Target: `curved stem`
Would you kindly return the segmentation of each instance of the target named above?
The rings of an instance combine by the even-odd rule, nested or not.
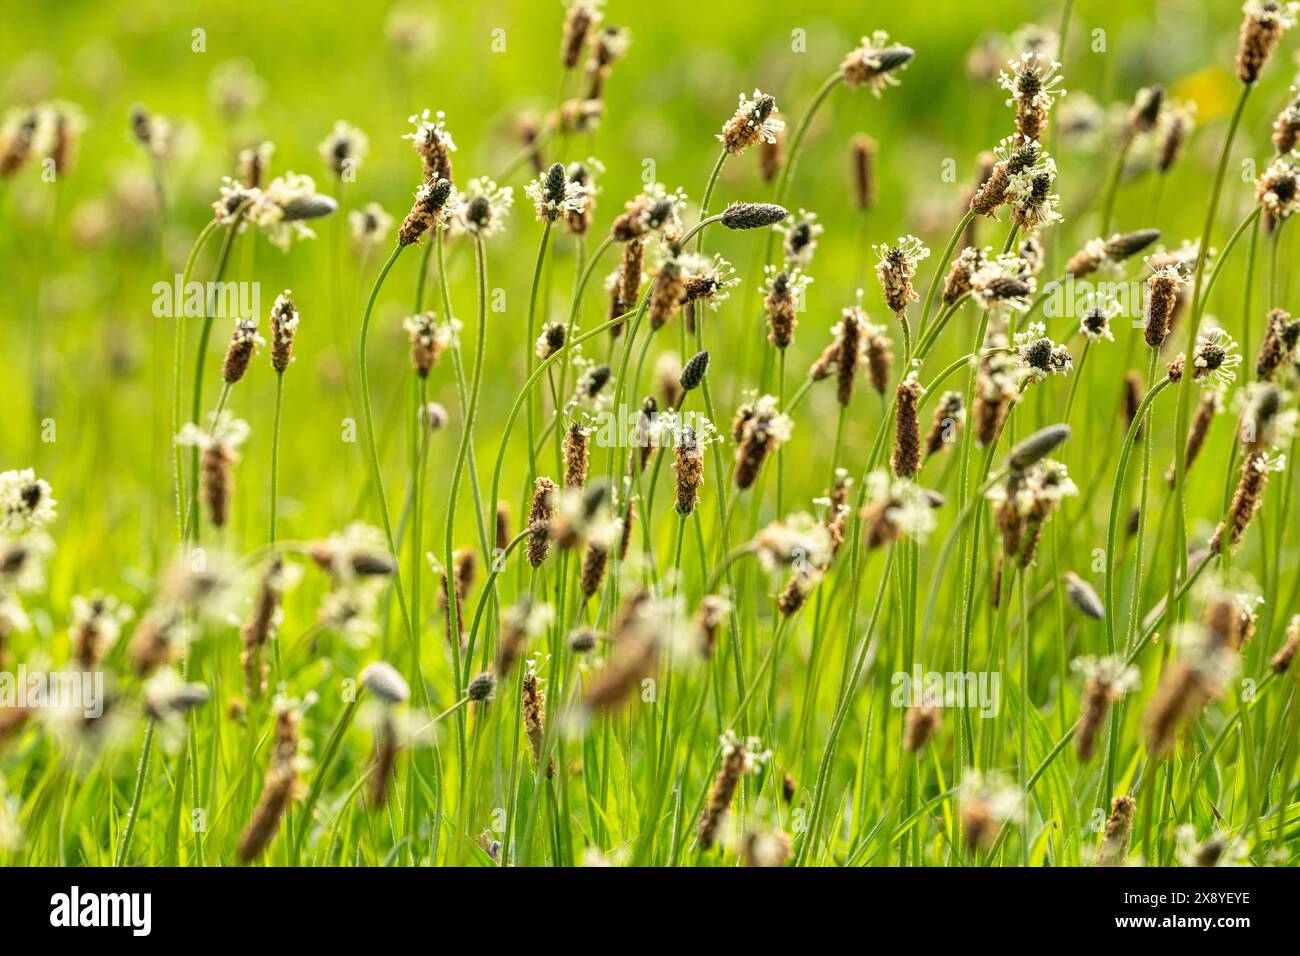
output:
[[[552,223],[548,220],[545,225],[539,248],[531,286],[527,318],[526,359],[526,369],[528,376],[532,373],[536,360],[534,344],[537,335],[536,328],[536,310],[540,280],[547,249]],[[537,472],[534,448],[535,444],[535,415],[536,409],[534,397],[530,392],[528,397],[526,415],[528,431],[528,445],[530,457],[529,482],[535,479]]]
[[[1120,452],[1114,481],[1107,533],[1105,556],[1105,635],[1108,654],[1114,654],[1116,650],[1115,622],[1116,586],[1114,571],[1117,531],[1126,469],[1137,434],[1152,403],[1158,394],[1173,383],[1166,377],[1150,389],[1141,402],[1130,425]]]
[[[116,855],[115,866],[120,867],[126,862],[137,822],[144,789],[149,775],[152,746],[156,728],[156,722],[150,718],[147,722],[133,793],[132,801],[125,829]]]
[[[702,195],[699,213],[699,220],[707,219],[709,203],[722,169],[729,155],[729,152],[724,146],[711,172]],[[697,251],[703,254],[703,234],[697,238]]]
[[[918,327],[918,337],[922,337],[926,330],[928,320],[933,304],[937,290],[943,285],[947,268],[957,244],[976,214],[972,211],[968,210],[956,227],[950,238],[940,259],[936,264],[934,274],[927,293]]]
[[[191,405],[191,421],[196,425],[201,426],[202,379],[213,319],[212,312],[216,285],[222,281],[233,244],[247,210],[246,206],[238,211],[229,225],[220,250],[212,280],[212,291],[206,300],[198,350],[196,356]],[[198,496],[198,469],[199,449],[197,445],[192,448],[190,465],[191,475],[190,496],[186,514],[185,529],[182,537],[185,542],[192,536],[197,539],[199,531],[197,518]]]
[[[1115,165],[1108,183],[1104,201],[1100,236],[1109,237],[1117,193],[1127,157],[1135,137],[1132,127],[1127,127],[1116,155]]]
[[[788,149],[788,159],[779,176],[774,195],[776,202],[781,202],[787,192],[795,170],[807,131],[813,118],[834,89],[843,81],[843,72],[838,70],[822,83],[798,122]]]
[[[347,703],[337,720],[320,758],[312,784],[299,812],[300,824],[296,829],[295,838],[291,848],[290,865],[297,867],[303,842],[310,827],[314,807],[323,790],[327,773],[337,753],[347,729],[351,724],[361,696],[361,691],[358,689],[357,696]]]
[[[448,612],[450,640],[452,652],[455,696],[459,699],[463,694],[459,634],[458,603],[454,598],[454,540],[456,509],[460,482],[475,423],[480,392],[487,331],[487,284],[485,252],[482,237],[475,234],[474,242],[477,288],[477,322],[475,362],[472,372],[457,455],[452,471],[445,525],[444,554],[444,572],[448,577]],[[459,770],[463,793],[466,774],[464,743],[464,721],[463,716],[458,721]]]
[[[1243,86],[1226,134],[1199,244],[1193,288],[1192,309],[1187,326],[1185,353],[1189,358],[1193,354],[1204,304],[1201,286],[1207,254],[1233,144],[1252,86],[1248,84]],[[1173,551],[1174,569],[1170,576],[1168,599],[1172,602],[1179,574],[1186,576],[1186,522],[1185,499],[1186,447],[1181,442],[1174,448],[1175,508]],[[1191,389],[1191,374],[1183,374],[1178,390],[1174,435],[1181,436],[1186,435]]]
[[[366,427],[367,445],[373,489],[377,498],[388,548],[395,560],[393,575],[400,610],[411,647],[413,659],[418,660],[418,636],[411,619],[401,578],[400,565],[388,504],[385,495],[378,453],[377,438],[374,422],[367,364],[367,349],[370,321],[377,296],[394,264],[405,247],[399,244],[395,246],[378,275],[369,295],[362,318],[359,336],[358,360],[363,412]],[[417,688],[421,702],[427,704],[427,689],[421,679]]]
[[[173,398],[171,424],[173,444],[173,481],[178,533],[183,539],[185,522],[184,505],[185,499],[181,445],[174,440],[181,428],[180,413],[181,403],[183,354],[186,335],[186,311],[184,301],[185,292],[192,277],[198,256],[219,224],[216,219],[212,219],[203,227],[188,255],[182,275],[181,289],[182,301],[176,309],[177,324],[174,349],[173,374]]]
[[[280,428],[282,411],[283,395],[283,372],[276,372],[276,392],[271,451],[271,478],[269,543],[274,544],[276,540],[277,508],[278,502],[278,463]]]

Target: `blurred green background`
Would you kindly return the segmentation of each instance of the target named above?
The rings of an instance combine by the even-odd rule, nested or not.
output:
[[[525,110],[544,115],[555,103],[563,6],[556,2],[285,4],[230,2],[194,6],[165,0],[7,4],[0,39],[0,107],[57,98],[79,103],[88,121],[73,168],[55,184],[43,183],[33,165],[5,184],[0,217],[0,313],[9,346],[0,352],[6,414],[0,416],[0,467],[35,466],[61,500],[54,596],[126,582],[143,590],[173,541],[169,461],[173,321],[151,316],[151,285],[177,274],[238,149],[267,138],[277,145],[271,172],[303,171],[334,192],[316,148],[338,118],[368,133],[371,153],[343,197],[344,213],[375,200],[400,221],[419,179],[419,165],[403,135],[411,112],[442,109],[457,143],[456,178],[496,174],[517,151],[516,122]],[[595,155],[603,162],[595,236],[638,189],[644,161],[653,159],[659,180],[697,199],[718,149],[714,136],[744,90],[771,91],[791,126],[818,85],[862,34],[883,28],[918,52],[902,83],[877,100],[864,91],[839,90],[813,126],[789,204],[817,211],[825,228],[790,365],[797,376],[823,347],[842,307],[863,287],[869,312],[882,314],[868,246],[912,231],[939,251],[958,215],[978,154],[1011,130],[1003,92],[968,69],[970,50],[990,33],[1007,34],[1026,23],[1056,26],[1062,5],[1025,2],[877,4],[823,0],[810,5],[661,2],[608,4],[606,20],[630,28],[633,45],[607,82],[607,113],[597,133],[571,141],[566,161]],[[288,375],[281,476],[283,537],[318,536],[356,516],[364,479],[363,445],[340,442],[341,422],[350,415],[343,361],[353,364],[360,300],[379,263],[344,241],[342,268],[330,264],[340,216],[285,255],[259,237],[239,249],[229,278],[261,282],[262,321],[276,293],[292,287],[302,315],[297,362]],[[1070,94],[1127,104],[1140,86],[1158,82],[1198,103],[1200,127],[1163,193],[1158,222],[1172,246],[1197,230],[1224,115],[1238,90],[1231,73],[1239,5],[1173,0],[1117,4],[1085,0],[1076,4],[1063,71]],[[524,375],[526,296],[540,231],[522,194],[520,173],[510,230],[490,243],[490,286],[506,290],[507,311],[495,315],[477,451],[482,474],[491,466],[496,431]],[[756,381],[763,336],[756,243],[744,236],[715,236],[709,243],[736,263],[744,282],[709,327],[720,416]],[[263,355],[230,404],[255,430],[242,464],[229,543],[246,549],[264,538],[273,379]],[[378,414],[389,423],[409,399],[401,318],[412,310],[417,255],[406,255],[381,296],[372,353]],[[160,263],[145,155],[128,133],[128,111],[135,102],[172,119],[188,148],[166,167],[166,234]],[[1109,141],[1094,150],[1061,149],[1059,188],[1069,220],[1052,239],[1061,258],[1091,236],[1096,220],[1072,214],[1092,200],[1112,160]],[[1267,132],[1296,70],[1288,42],[1248,107],[1238,158],[1268,155]],[[860,130],[879,142],[880,202],[864,225],[851,200],[847,143]],[[234,122],[225,121],[210,100],[213,73],[240,59],[260,78],[261,100]],[[815,462],[827,453],[834,426],[832,396],[818,392],[800,419],[792,455]],[[1081,397],[1106,417],[1114,407],[1123,370],[1117,348],[1097,357]],[[767,198],[751,154],[726,165],[718,200]],[[1153,191],[1141,175],[1120,193],[1119,227],[1147,226]],[[560,238],[550,279],[549,310],[561,317],[572,284],[571,246]],[[449,251],[457,313],[473,316],[472,264],[463,247]],[[406,471],[401,429],[389,427],[385,459],[391,500],[399,502]],[[850,420],[846,459],[857,466],[876,427],[874,403]],[[433,442],[432,535],[441,521],[439,470],[454,452],[454,427]],[[39,442],[29,396],[32,381],[43,379],[57,440]],[[1252,187],[1230,176],[1218,238],[1251,200]],[[796,503],[821,492],[821,465],[791,473]],[[433,396],[455,412],[454,381],[446,364],[432,379]],[[229,327],[217,324],[208,374],[214,382]],[[593,287],[582,322],[589,326],[603,316],[604,297]],[[1223,281],[1211,313],[1236,300],[1240,279]],[[31,319],[39,323],[40,369],[27,342]],[[197,30],[204,31],[205,52],[192,52]],[[518,479],[522,446],[508,461]],[[196,278],[207,279],[211,249]]]

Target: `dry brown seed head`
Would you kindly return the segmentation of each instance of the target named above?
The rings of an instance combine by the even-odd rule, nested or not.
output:
[[[906,750],[914,753],[922,749],[939,731],[942,725],[942,708],[937,705],[920,705],[911,708],[906,712],[903,745]]]
[[[857,134],[853,137],[851,149],[853,181],[856,205],[860,210],[869,211],[875,206],[877,189],[875,167],[877,146],[874,140],[864,134]]]
[[[1128,796],[1120,796],[1112,799],[1112,811],[1106,823],[1101,845],[1094,860],[1094,865],[1101,867],[1115,867],[1124,865],[1130,846],[1136,807],[1134,799]]]
[[[528,522],[530,533],[527,548],[528,561],[534,568],[539,567],[545,560],[549,552],[550,540],[549,525],[554,516],[557,487],[551,479],[543,476],[536,479]]]
[[[916,379],[915,374],[911,374],[902,380],[897,387],[895,404],[896,432],[892,463],[894,474],[899,477],[913,478],[920,468],[921,454],[919,427],[919,402],[925,390]]]
[[[1244,7],[1245,16],[1240,31],[1240,40],[1236,61],[1237,78],[1244,84],[1252,85],[1258,82],[1263,69],[1285,30],[1295,23],[1295,9],[1294,4],[1271,0],[1249,0]]]

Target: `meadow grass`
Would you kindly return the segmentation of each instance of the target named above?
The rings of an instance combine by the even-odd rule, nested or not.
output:
[[[1294,293],[1293,41],[1267,2],[1194,22],[1156,22],[1151,9],[1066,2],[1031,29],[1011,2],[975,15],[944,1],[932,16],[882,11],[891,39],[837,3],[804,26],[708,9],[685,36],[645,10],[605,9],[633,39],[586,20],[592,8],[501,4],[463,22],[435,4],[310,18],[296,27],[358,72],[348,83],[296,50],[279,59],[256,37],[234,46],[235,13],[195,36],[181,14],[141,13],[138,32],[75,47],[48,32],[53,12],[25,11],[0,45],[9,58],[0,186],[9,397],[0,435],[0,861],[8,865],[1025,865],[1295,863],[1299,828],[1294,651],[1300,642],[1300,541],[1290,532],[1298,325],[1286,313]],[[12,699],[22,672],[103,675],[103,714]],[[253,314],[230,314],[222,280],[260,295]],[[190,310],[158,304],[175,282],[200,285]],[[265,288],[286,291],[292,330],[276,324]],[[870,174],[876,187],[857,203],[854,177]],[[999,145],[984,179],[975,157]]]

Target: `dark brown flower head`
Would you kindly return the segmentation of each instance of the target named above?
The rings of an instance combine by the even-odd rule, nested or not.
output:
[[[1256,632],[1258,606],[1263,603],[1263,599],[1246,593],[1230,591],[1221,586],[1211,584],[1202,613],[1202,623],[1209,638],[1219,646],[1239,652]]]
[[[611,294],[611,319],[630,311],[635,307],[641,284],[644,253],[644,240],[637,238],[625,242],[623,246],[623,258],[619,269],[615,276],[611,276],[609,283]],[[622,322],[611,328],[611,334],[616,337],[622,331]]]
[[[1029,51],[1009,63],[1012,72],[1002,72],[999,79],[1001,87],[1012,95],[1007,105],[1015,105],[1017,135],[1023,141],[1041,141],[1046,130],[1049,110],[1055,99],[1066,92],[1060,88],[1059,63],[1043,53]]]
[[[249,863],[259,857],[274,838],[294,799],[301,796],[301,784],[298,778],[299,712],[291,707],[282,705],[276,707],[275,740],[261,795],[248,825],[240,837],[237,851],[240,862]]]
[[[590,599],[597,593],[603,581],[612,542],[608,536],[590,536],[582,560],[579,577],[580,589],[585,598]]]
[[[1147,303],[1145,315],[1144,338],[1149,347],[1156,349],[1161,347],[1170,331],[1178,299],[1179,292],[1185,280],[1181,271],[1172,267],[1163,267],[1156,270],[1147,281]]]
[[[436,313],[429,310],[406,318],[402,324],[408,334],[410,345],[410,355],[412,366],[421,378],[426,378],[436,364],[441,354],[451,343],[451,326],[439,325]]]
[[[452,193],[452,185],[449,178],[437,178],[431,181],[423,183],[416,191],[414,203],[411,210],[405,218],[399,231],[399,243],[404,246],[416,244],[428,229],[440,227],[445,220]]]
[[[1104,606],[1095,589],[1088,583],[1072,572],[1068,572],[1064,577],[1066,584],[1066,594],[1072,605],[1088,618],[1095,620],[1103,620],[1105,615]]]
[[[669,194],[660,184],[652,183],[641,193],[625,204],[625,211],[616,218],[611,227],[611,234],[615,240],[624,243],[641,238],[652,232],[660,233],[667,242],[674,242],[681,232],[680,209],[686,197],[679,191]],[[639,281],[639,269],[633,274]]]
[[[1015,335],[1015,352],[1027,381],[1042,381],[1052,374],[1063,374],[1071,370],[1073,363],[1072,357],[1067,348],[1054,342],[1044,334],[1046,328],[1040,323],[1032,323],[1022,332]]]
[[[84,119],[78,107],[70,103],[60,101],[49,104],[44,107],[48,146],[47,157],[52,164],[55,175],[60,176],[70,169],[84,124]]]
[[[747,773],[756,771],[768,754],[759,752],[760,744],[755,737],[742,742],[733,732],[729,731],[722,737],[722,762],[711,789],[708,804],[701,816],[698,827],[697,839],[700,849],[707,851],[713,848],[718,839],[741,779]]]
[[[1168,173],[1177,162],[1182,154],[1185,143],[1193,127],[1193,106],[1175,102],[1168,105],[1161,115],[1157,129],[1160,139],[1155,161],[1156,169],[1161,173]]]
[[[425,109],[419,114],[410,116],[408,121],[414,126],[413,131],[404,135],[403,139],[409,139],[422,162],[423,178],[426,183],[433,183],[441,179],[450,182],[453,177],[452,164],[450,156],[457,148],[446,126],[443,113]]]
[[[957,391],[948,391],[941,396],[935,410],[932,425],[925,442],[925,453],[927,458],[955,443],[965,420],[963,396]]]
[[[1238,438],[1247,450],[1260,451],[1274,445],[1283,446],[1292,429],[1295,417],[1294,413],[1284,409],[1287,396],[1280,388],[1270,382],[1248,384],[1241,399],[1242,407],[1238,428]]]
[[[1201,393],[1200,399],[1189,427],[1185,448],[1185,473],[1189,471],[1203,447],[1215,417],[1221,409],[1222,401],[1221,391],[1215,389],[1205,389]],[[1172,488],[1176,479],[1175,465],[1170,465],[1166,472],[1166,481]]]
[[[971,410],[974,433],[979,446],[988,447],[999,433],[1011,406],[1020,399],[1020,391],[1017,379],[1016,359],[1006,352],[992,352],[981,359],[976,379],[976,398]],[[990,344],[1006,347],[1005,335],[993,337]]]
[[[967,247],[954,259],[944,280],[942,291],[942,300],[945,305],[952,305],[971,291],[971,278],[987,259],[990,250],[973,247]]]
[[[1018,182],[1025,175],[1039,167],[1043,160],[1043,150],[1037,141],[1027,141],[1016,138],[1009,138],[1003,140],[993,152],[995,161],[992,172],[976,190],[970,204],[970,209],[980,215],[997,219],[997,209],[1009,199],[1008,192],[1013,182]]]
[[[656,331],[664,326],[680,309],[685,292],[685,278],[680,261],[675,255],[671,255],[660,267],[656,275],[648,306],[648,312],[652,331]]]
[[[782,245],[786,268],[795,267],[806,269],[810,264],[817,246],[817,239],[824,230],[817,220],[816,214],[801,209],[798,214],[775,228],[783,237]]]
[[[1258,202],[1265,217],[1265,222],[1270,228],[1278,222],[1285,220],[1300,210],[1300,163],[1289,156],[1283,156],[1273,161],[1258,180],[1256,190]]]
[[[550,540],[549,525],[554,516],[557,487],[551,479],[544,477],[537,477],[528,520],[530,532],[527,547],[527,556],[532,567],[537,568],[544,562],[549,552]]]
[[[792,342],[795,329],[798,324],[796,314],[802,303],[803,292],[812,280],[797,267],[787,270],[768,265],[766,272],[764,305],[769,332],[767,340],[779,349],[786,349]]]
[[[846,55],[840,67],[844,80],[851,89],[866,85],[876,97],[888,86],[900,84],[893,72],[905,69],[914,57],[914,51],[908,47],[893,44],[885,31],[876,31],[870,36],[864,36],[859,46]]]
[[[913,706],[907,711],[905,719],[903,745],[906,750],[914,753],[920,751],[939,731],[942,725],[942,707],[936,704]]]
[[[699,488],[703,480],[703,464],[704,444],[697,435],[695,429],[688,425],[682,428],[674,448],[674,458],[673,467],[676,474],[676,499],[675,506],[678,513],[685,515],[693,513],[698,505],[699,497]]]
[[[717,137],[729,154],[735,155],[760,142],[775,144],[779,133],[784,129],[784,122],[775,116],[776,104],[775,98],[756,89],[751,97],[740,94],[738,108]]]
[[[522,683],[522,712],[525,729],[535,761],[540,767],[542,761],[545,736],[546,698],[535,671],[531,669],[525,673]],[[547,757],[545,773],[549,779],[555,775],[555,765],[554,754]]]
[[[1007,191],[1012,208],[1012,221],[1024,230],[1029,231],[1060,221],[1061,217],[1057,210],[1061,198],[1052,191],[1055,185],[1055,166],[1049,162],[1049,167],[1027,178],[1027,185],[1012,183]]]
[[[876,204],[877,183],[875,169],[877,146],[875,140],[864,134],[855,134],[851,144],[851,162],[852,180],[854,188],[855,203],[860,210],[870,211]]]
[[[630,39],[626,27],[610,25],[602,27],[601,31],[591,38],[591,58],[588,62],[588,69],[594,68],[602,69],[622,59],[627,52]],[[599,95],[599,90],[588,94],[593,98]]]
[[[1212,556],[1224,552],[1226,534],[1226,549],[1229,554],[1235,554],[1239,547],[1247,527],[1262,504],[1262,496],[1270,472],[1281,470],[1284,463],[1282,458],[1273,458],[1261,452],[1250,452],[1245,455],[1241,468],[1241,477],[1229,508],[1227,520],[1219,524],[1210,541],[1209,549]]]
[[[510,507],[508,502],[498,500],[495,511],[495,527],[494,542],[497,553],[503,553],[511,540],[510,527]]]
[[[234,487],[233,468],[241,460],[236,448],[248,438],[249,430],[247,424],[241,420],[233,418],[228,411],[222,411],[220,417],[208,432],[191,424],[184,427],[178,439],[179,444],[196,446],[199,452],[199,470],[200,498],[208,507],[210,519],[214,527],[223,527],[226,523]]]
[[[484,672],[473,678],[466,687],[466,697],[473,702],[481,702],[489,700],[494,694],[496,689],[496,678],[490,673]]]
[[[1292,618],[1287,630],[1283,645],[1270,660],[1270,666],[1275,673],[1281,674],[1287,672],[1300,651],[1300,614]]]
[[[1258,82],[1263,68],[1267,63],[1285,30],[1295,25],[1296,4],[1277,0],[1249,0],[1243,8],[1245,15],[1240,32],[1240,42],[1236,60],[1237,77],[1244,84],[1251,85]]]
[[[586,163],[576,162],[568,167],[567,174],[568,182],[576,184],[582,188],[585,199],[581,211],[570,209],[566,212],[565,224],[568,231],[575,235],[585,235],[590,229],[596,203],[591,166]]]
[[[147,148],[151,146],[153,137],[151,117],[147,109],[139,103],[131,107],[129,115],[132,134],[139,143]]]
[[[586,44],[589,32],[601,23],[603,16],[597,4],[591,0],[572,0],[568,7],[564,23],[561,56],[564,67],[569,70],[577,65],[583,49]]]
[[[1133,798],[1128,796],[1120,796],[1112,799],[1112,811],[1106,823],[1102,841],[1094,860],[1094,866],[1103,867],[1113,867],[1124,866],[1130,846],[1136,808],[1136,804]]]
[[[645,468],[656,441],[655,429],[656,419],[658,412],[658,401],[652,396],[648,395],[644,398],[638,413],[636,428],[637,448],[632,451],[641,469]]]
[[[1105,340],[1113,341],[1114,337],[1111,328],[1111,320],[1119,313],[1119,307],[1114,301],[1098,296],[1091,296],[1088,301],[1080,320],[1079,330],[1086,340],[1094,342]]]
[[[1132,107],[1129,112],[1127,121],[1130,128],[1136,132],[1149,132],[1154,129],[1159,117],[1164,97],[1164,88],[1157,85],[1139,90]]]
[[[746,490],[754,484],[764,461],[772,451],[789,438],[793,424],[788,416],[780,412],[776,397],[765,395],[750,404],[741,407],[733,424],[733,436],[737,443],[735,458],[734,482],[739,490]]]
[[[894,475],[903,478],[912,478],[919,471],[921,460],[921,451],[919,429],[919,402],[925,391],[913,372],[903,379],[897,387],[895,404],[896,432],[892,463]]]
[[[881,244],[872,248],[878,257],[876,273],[881,285],[883,298],[888,308],[896,314],[904,314],[909,303],[918,299],[912,283],[918,263],[929,256],[930,252],[914,235],[900,237],[895,244]]]
[[[606,386],[612,378],[612,369],[607,364],[589,365],[579,378],[576,389],[576,396],[582,401],[593,403],[598,399]]]
[[[1300,96],[1297,96],[1277,117],[1274,124],[1272,140],[1278,153],[1285,154],[1295,151],[1300,142]]]
[[[285,290],[274,302],[270,316],[270,326],[272,334],[272,343],[271,360],[273,369],[278,373],[283,373],[293,361],[292,349],[299,323],[298,312],[292,300],[290,290]]]
[[[763,140],[758,145],[758,169],[760,177],[765,182],[772,182],[780,171],[784,163],[784,144],[786,135],[784,127],[784,121],[779,113],[772,113],[772,121],[781,124],[781,128],[777,130],[771,141]]]
[[[535,344],[535,353],[539,359],[547,359],[564,347],[567,331],[566,324],[560,320],[545,324]]]
[[[257,350],[266,343],[258,333],[258,322],[255,317],[237,320],[223,364],[223,379],[228,384],[235,384],[243,378]]]
[[[563,455],[565,467],[564,484],[566,488],[582,488],[586,484],[588,465],[588,452],[590,429],[575,421],[568,426],[563,443]]]
[[[355,577],[384,577],[392,574],[396,568],[393,556],[388,553],[382,533],[363,524],[354,523],[343,532],[312,543],[308,550],[310,556],[322,570],[326,572],[339,584],[345,584]]]
[[[603,635],[592,627],[579,627],[569,633],[567,641],[570,650],[577,654],[586,654],[594,650]]]
[[[697,304],[715,310],[729,297],[729,290],[739,282],[730,263],[720,256],[705,257],[697,254],[686,254],[678,259],[683,271],[682,305],[691,306],[687,311],[692,317],[695,313]],[[692,327],[688,325],[688,331],[693,331]]]
[[[1263,381],[1271,381],[1278,369],[1287,364],[1295,364],[1300,343],[1300,319],[1292,319],[1289,313],[1281,309],[1272,309],[1267,318],[1264,336],[1256,363],[1256,376]]]
[[[699,642],[699,650],[702,656],[707,658],[712,656],[716,646],[717,636],[732,607],[731,603],[721,596],[712,594],[703,596],[695,617],[695,625]]]
[[[33,109],[19,112],[7,119],[0,131],[0,177],[5,178],[11,177],[23,166],[30,156],[38,132],[40,119],[37,111]]]

